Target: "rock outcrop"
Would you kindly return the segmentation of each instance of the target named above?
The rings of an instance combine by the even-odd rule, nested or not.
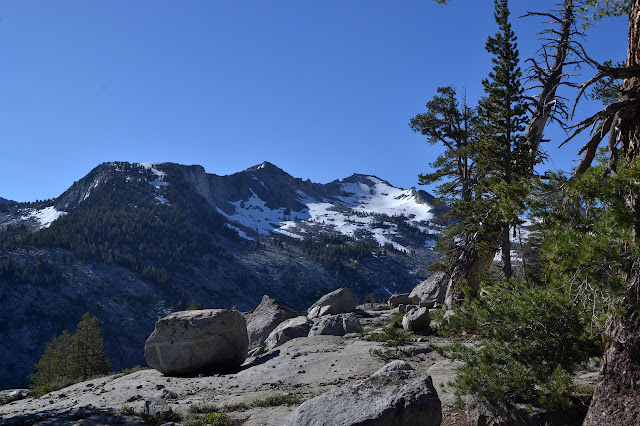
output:
[[[425,331],[429,330],[430,324],[430,317],[428,309],[424,307],[421,307],[407,312],[403,318],[402,323],[403,329],[407,331]]]
[[[269,335],[265,341],[267,348],[270,350],[288,341],[296,338],[308,336],[310,330],[313,322],[306,317],[300,316],[285,321],[276,327]]]
[[[358,305],[358,300],[351,290],[345,287],[343,287],[323,296],[314,303],[308,310],[308,318],[314,318],[325,315],[333,315],[353,312]]]
[[[400,294],[395,294],[389,297],[388,302],[389,306],[393,307],[397,307],[401,304],[408,305],[413,303],[413,301],[410,297],[410,293],[402,293]]]
[[[324,316],[313,319],[313,324],[307,336],[324,335],[344,336],[349,333],[359,333],[363,331],[362,327],[357,317],[353,312],[349,314],[345,314]]]
[[[239,312],[231,310],[215,309],[207,310],[179,311],[157,321],[154,331],[146,341],[144,349],[145,358],[149,366],[167,375],[190,375],[215,371],[222,371],[240,367],[246,358],[249,344],[245,319]]]
[[[253,348],[262,344],[273,330],[281,323],[286,320],[298,316],[298,312],[284,305],[267,295],[264,295],[261,302],[256,309],[252,312],[245,314],[245,318],[247,323],[247,329],[249,340],[249,347]]]
[[[437,304],[442,304],[445,300],[448,277],[446,273],[441,271],[433,273],[429,278],[416,286],[410,294],[409,297],[414,303],[427,308],[432,308]]]
[[[384,367],[366,379],[342,386],[305,402],[291,415],[286,424],[287,426],[342,425],[411,426],[419,424],[439,426],[442,420],[441,402],[428,374],[418,371]]]

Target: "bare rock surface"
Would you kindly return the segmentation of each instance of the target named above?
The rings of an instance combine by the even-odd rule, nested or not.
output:
[[[149,365],[162,373],[170,375],[188,375],[232,369],[240,366],[246,359],[249,344],[245,319],[238,311],[219,309],[208,309],[176,312],[157,321],[154,331],[146,341],[144,349],[146,361]]]
[[[437,426],[441,424],[442,418],[441,404],[430,376],[426,373],[407,368],[408,364],[399,369],[397,364],[390,368],[384,367],[368,378],[344,385],[304,403],[294,412],[287,422],[286,426],[308,425],[313,426],[352,426],[359,425],[392,426],[409,426],[424,424]]]
[[[358,305],[358,300],[352,291],[345,286],[323,296],[319,299],[309,308],[308,317],[311,318],[315,318],[324,315],[334,315],[344,313],[349,313],[354,311]]]
[[[140,370],[127,375],[118,374],[82,382],[37,398],[30,397],[0,405],[0,424],[77,425],[144,424],[139,417],[129,412],[143,413],[145,401],[162,397],[172,411],[183,418],[175,423],[185,425],[198,418],[190,407],[215,406],[225,410],[231,418],[243,421],[245,426],[282,426],[296,409],[299,402],[295,405],[262,406],[258,402],[268,397],[291,394],[299,395],[304,401],[342,386],[367,379],[385,365],[387,361],[372,355],[371,350],[385,350],[384,344],[366,340],[363,335],[350,334],[345,336],[328,336],[324,335],[292,339],[259,357],[249,357],[237,372],[192,377],[169,377],[153,369]],[[453,408],[455,397],[447,383],[455,378],[455,369],[459,363],[448,361],[428,348],[431,343],[449,343],[454,340],[430,336],[414,336],[413,341],[402,348],[402,360],[415,369],[429,374],[441,400],[444,419],[443,425],[463,424],[448,421],[465,417]],[[369,317],[358,318],[365,329],[374,329],[386,325],[397,310],[368,311]],[[122,407],[131,407],[125,412]]]
[[[245,315],[249,340],[249,347],[253,348],[262,344],[273,330],[281,323],[286,320],[298,316],[297,312],[267,295],[264,295],[261,302],[255,310]]]
[[[349,333],[359,333],[363,331],[362,327],[356,315],[352,313],[348,314],[344,314],[318,317],[313,319],[313,324],[307,336],[326,335],[343,336]]]
[[[437,271],[424,281],[416,286],[412,291],[409,296],[413,303],[429,308],[433,308],[437,304],[442,304],[445,299],[448,277],[446,273],[441,271]]]
[[[300,316],[287,320],[280,324],[270,333],[265,341],[267,349],[272,349],[290,340],[302,337],[306,337],[309,333],[313,322],[304,316]]]

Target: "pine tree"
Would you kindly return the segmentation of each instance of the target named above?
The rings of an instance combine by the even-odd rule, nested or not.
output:
[[[34,367],[36,371],[30,376],[31,386],[37,394],[43,394],[80,381],[86,380],[97,375],[110,373],[111,363],[107,356],[103,343],[97,318],[87,312],[83,316],[81,321],[77,324],[76,333],[72,335],[67,329],[59,336],[54,335],[45,348],[43,355]]]
[[[473,123],[476,117],[474,109],[468,107],[465,99],[460,106],[454,87],[438,87],[437,94],[426,105],[427,111],[412,118],[409,124],[412,130],[426,136],[428,144],[441,145],[446,149],[430,165],[432,172],[419,175],[419,184],[426,185],[439,182],[436,191],[439,202],[447,203],[452,209],[442,215],[441,219],[451,221],[439,239],[436,249],[445,255],[448,264],[454,262],[462,245],[466,245],[467,240],[463,227],[466,220],[468,205],[473,196],[473,188],[476,178],[473,158],[475,137]]]
[[[492,60],[494,66],[487,79],[483,80],[486,96],[481,100],[478,109],[478,122],[477,127],[479,138],[476,148],[475,162],[478,168],[478,175],[482,176],[476,189],[477,211],[473,225],[484,230],[486,250],[496,251],[502,248],[503,271],[506,277],[512,277],[510,232],[519,222],[518,216],[525,210],[524,204],[528,190],[528,179],[535,163],[540,160],[538,154],[529,150],[524,142],[523,133],[527,119],[524,92],[521,82],[522,74],[519,64],[519,54],[514,33],[509,22],[508,0],[495,0],[495,19],[500,31],[486,42],[486,50],[494,56]],[[496,241],[495,235],[501,236]]]
[[[87,311],[83,316],[81,321],[77,325],[75,334],[72,340],[72,364],[74,369],[75,377],[81,380],[85,380],[99,374],[105,374],[109,372],[111,368],[111,364],[103,345],[103,339],[101,336],[98,319]]]
[[[52,339],[47,345],[41,358],[34,366],[36,371],[30,376],[31,386],[37,394],[43,394],[68,385],[73,383],[73,379],[72,368],[70,364],[71,358],[72,336],[67,329],[59,336],[54,335]]]

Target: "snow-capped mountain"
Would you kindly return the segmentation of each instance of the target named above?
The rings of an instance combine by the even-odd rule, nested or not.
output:
[[[211,208],[226,218],[228,227],[234,230],[245,240],[254,241],[262,236],[282,235],[300,240],[316,234],[342,235],[355,240],[371,239],[381,246],[390,245],[401,251],[409,251],[419,247],[433,248],[440,227],[432,222],[440,211],[434,209],[431,195],[421,190],[396,188],[386,181],[374,176],[358,174],[326,184],[315,183],[295,178],[268,162],[228,176],[208,175],[201,166],[186,166],[170,163],[144,163],[134,164],[115,162],[99,166],[48,205],[19,207],[11,216],[0,219],[0,227],[24,223],[34,230],[50,227],[51,223],[88,200],[94,190],[115,176],[123,176],[127,182],[148,182],[149,195],[159,204],[172,205],[167,193],[172,181],[189,192],[201,196]]]
[[[180,170],[184,176],[215,209],[229,220],[229,226],[237,230],[244,239],[253,240],[261,235],[280,234],[299,239],[320,233],[329,234],[339,234],[357,240],[372,239],[382,246],[389,243],[398,250],[408,251],[416,247],[432,247],[440,227],[433,223],[433,219],[441,212],[432,205],[433,197],[424,191],[397,188],[378,177],[358,174],[326,184],[321,184],[294,178],[268,161],[241,172],[228,176],[206,175],[202,169],[192,168]]]
[[[206,173],[202,167],[163,163],[135,164],[118,162],[101,164],[55,199],[43,202],[3,204],[0,213],[0,324],[18,324],[0,347],[0,385],[7,387],[25,386],[28,375],[50,337],[74,326],[86,310],[100,318],[108,352],[117,369],[144,363],[140,350],[158,317],[185,308],[194,300],[200,307],[254,309],[265,293],[296,309],[304,310],[322,294],[346,285],[363,301],[368,294],[380,301],[395,293],[407,292],[430,275],[428,267],[441,259],[432,249],[439,229],[432,221],[439,213],[427,192],[398,188],[377,177],[357,174],[325,185],[295,178],[268,162],[225,177]]]

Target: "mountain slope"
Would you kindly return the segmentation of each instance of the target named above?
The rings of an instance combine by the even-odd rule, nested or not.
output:
[[[253,309],[265,293],[297,309],[304,310],[319,296],[342,285],[352,288],[361,301],[368,294],[385,299],[390,293],[407,291],[430,274],[426,268],[439,258],[431,251],[439,228],[432,221],[438,213],[430,203],[433,198],[423,191],[401,190],[374,176],[357,175],[325,185],[297,179],[268,162],[228,176],[208,175],[202,167],[169,163],[155,164],[103,163],[73,185],[58,198],[46,202],[9,205],[0,210],[0,297],[7,302],[0,307],[0,330],[8,334],[0,347],[0,382],[3,387],[24,386],[30,369],[53,334],[74,326],[86,310],[97,316],[102,323],[106,347],[116,369],[144,363],[141,348],[156,319],[173,310],[184,309],[193,301],[202,307]]]

